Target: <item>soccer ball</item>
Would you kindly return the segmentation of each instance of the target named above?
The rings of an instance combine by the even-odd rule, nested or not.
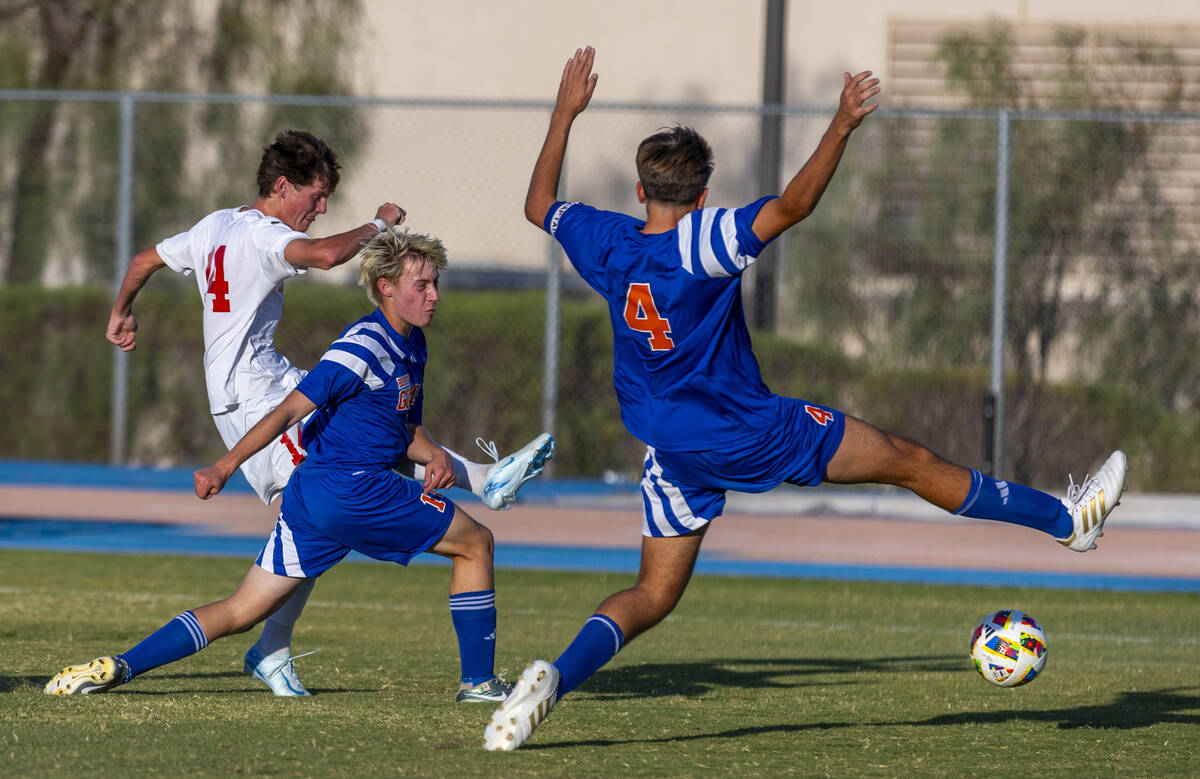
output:
[[[981,620],[973,632],[970,643],[970,653],[976,669],[988,682],[1003,687],[1013,687],[1031,682],[1043,669],[1047,660],[1047,640],[1043,629],[1033,617],[1020,611],[1005,609],[990,614]]]

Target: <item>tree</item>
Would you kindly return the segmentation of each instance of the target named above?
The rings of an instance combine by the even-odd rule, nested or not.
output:
[[[359,0],[222,0],[217,5],[126,0],[0,0],[0,87],[63,90],[184,91],[298,94],[344,94],[349,88],[338,54],[360,24]],[[33,283],[42,280],[48,257],[81,256],[80,276],[90,281],[111,279],[118,111],[115,104],[64,99],[60,101],[7,101],[0,105],[2,126],[21,130],[0,136],[1,179],[9,192],[8,218],[0,222],[0,282]],[[183,228],[176,214],[192,215],[220,203],[252,195],[252,170],[262,147],[279,128],[299,124],[327,138],[345,159],[363,135],[353,111],[318,111],[281,108],[161,103],[140,103],[137,127],[139,172],[135,234],[139,246],[157,237],[165,227]]]
[[[1159,392],[1176,400],[1184,385],[1195,399],[1193,360],[1170,359],[1168,375],[1140,378],[1129,369],[1145,371],[1156,358],[1137,351],[1148,339],[1164,350],[1179,321],[1197,321],[1194,262],[1186,284],[1171,283],[1171,274],[1180,271],[1179,253],[1167,236],[1176,233],[1177,213],[1161,195],[1161,177],[1175,165],[1162,141],[1170,131],[1164,125],[1138,121],[1019,118],[1012,123],[1008,246],[1009,290],[1006,351],[1012,391],[1007,415],[1010,461],[1016,479],[1029,482],[1036,452],[1055,432],[1033,422],[1045,382],[1066,368],[1076,378],[1162,382]],[[827,253],[796,257],[804,269],[803,304],[836,326],[814,325],[825,339],[857,345],[872,364],[896,367],[988,365],[995,209],[996,124],[989,118],[903,118],[878,124],[878,138],[856,168],[870,196],[848,209],[850,217],[826,222],[805,243],[828,243],[846,260],[831,264]],[[1011,26],[996,21],[983,30],[958,31],[942,39],[936,56],[950,91],[965,97],[969,108],[1056,111],[1178,111],[1188,98],[1181,63],[1168,47],[1068,27],[1060,28],[1040,70],[1021,64]],[[1144,89],[1147,84],[1168,85],[1157,93]]]

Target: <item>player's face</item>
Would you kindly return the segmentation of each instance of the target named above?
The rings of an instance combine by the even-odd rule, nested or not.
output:
[[[403,335],[407,336],[413,327],[426,327],[433,318],[440,297],[438,289],[440,271],[427,260],[421,258],[416,265],[410,265],[404,274],[395,279],[380,281],[380,291],[382,295],[381,309],[391,325]]]
[[[328,185],[319,180],[305,186],[297,186],[285,180],[280,189],[281,212],[280,217],[288,227],[304,233],[318,216],[326,212],[329,193]]]

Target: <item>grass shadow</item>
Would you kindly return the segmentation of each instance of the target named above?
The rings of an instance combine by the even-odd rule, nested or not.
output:
[[[1042,710],[1011,710],[947,714],[923,720],[901,721],[790,723],[767,724],[715,732],[642,739],[624,739],[576,741],[526,745],[522,749],[550,749],[585,746],[598,747],[637,744],[671,743],[713,739],[734,739],[772,733],[795,733],[857,727],[931,726],[935,727],[1000,724],[1016,721],[1052,723],[1060,729],[1112,729],[1129,730],[1167,723],[1174,724],[1200,725],[1200,714],[1192,713],[1200,710],[1200,696],[1193,693],[1199,688],[1171,688],[1152,691],[1123,692],[1107,703]]]
[[[127,685],[123,685],[106,694],[154,696],[211,694],[215,695],[244,694],[271,696],[270,691],[259,682],[252,680],[241,672],[233,671],[202,673],[155,673],[151,670],[149,679],[160,681],[199,681],[209,679],[244,679],[246,683],[243,689],[218,689],[214,687],[174,687],[170,689],[144,689],[137,679]],[[0,693],[34,689],[41,690],[52,675],[24,676],[10,676],[0,675]],[[378,688],[321,688],[309,687],[313,695],[379,692]]]
[[[53,674],[46,675],[30,676],[14,676],[0,675],[0,693],[13,692],[29,687],[33,687],[42,690]]]
[[[919,721],[874,723],[880,725],[937,726],[963,724],[999,724],[1013,721],[1046,722],[1055,724],[1061,729],[1091,728],[1096,729],[1136,729],[1166,723],[1200,725],[1200,714],[1188,713],[1200,711],[1200,694],[1186,694],[1200,688],[1172,688],[1163,690],[1122,692],[1109,703],[1040,710],[1006,710],[949,714]]]
[[[854,680],[809,682],[803,681],[804,677],[836,675],[863,675],[889,673],[949,672],[966,669],[961,655],[921,655],[861,659],[803,658],[761,660],[744,658],[714,659],[701,662],[641,664],[602,670],[579,689],[598,698],[610,700],[639,699],[677,695],[694,696],[725,687],[748,689],[789,688],[814,685],[853,684]]]

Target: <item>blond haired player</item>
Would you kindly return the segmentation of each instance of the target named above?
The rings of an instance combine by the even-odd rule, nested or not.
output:
[[[341,176],[336,154],[324,141],[305,131],[286,130],[264,149],[256,175],[258,195],[252,204],[216,210],[189,229],[137,254],[130,263],[114,304],[105,336],[125,352],[135,349],[138,324],[132,309],[137,294],[155,272],[165,267],[196,279],[203,303],[204,367],[211,414],[226,446],[231,448],[250,428],[277,406],[306,374],[274,350],[274,334],[282,313],[284,282],[313,268],[328,270],[349,261],[370,238],[404,221],[405,211],[394,203],[382,203],[371,220],[344,232],[315,240],[304,233],[325,210]],[[451,451],[449,464],[435,466],[432,472],[408,466],[413,476],[439,489],[458,484],[481,496],[489,509],[507,508],[521,483],[534,475],[533,460],[548,458],[554,439],[544,434],[519,451],[491,465],[470,462]],[[246,653],[244,671],[267,684],[278,696],[308,695],[291,662],[292,631],[313,586],[311,579],[298,586],[289,601],[266,622],[258,642]],[[260,498],[268,505],[281,493],[296,465],[304,459],[299,422],[242,465],[241,471]]]
[[[459,702],[502,701],[510,687],[494,673],[496,621],[492,533],[431,487],[432,474],[451,472],[449,453],[434,443],[423,422],[424,380],[428,351],[423,330],[433,320],[439,299],[438,278],[447,261],[440,240],[391,230],[374,237],[362,251],[360,279],[377,308],[345,329],[314,368],[285,399],[212,466],[195,472],[195,493],[205,500],[219,492],[235,470],[301,420],[312,417],[302,430],[309,455],[286,483],[276,527],[239,587],[228,598],[183,612],[124,653],[65,668],[44,689],[51,694],[90,694],[104,692],[154,668],[187,657],[217,639],[246,630],[275,611],[299,587],[334,566],[351,551],[405,565],[416,555],[426,551],[450,559],[449,607],[460,650]],[[406,459],[427,465],[425,485],[401,476],[393,470]]]

